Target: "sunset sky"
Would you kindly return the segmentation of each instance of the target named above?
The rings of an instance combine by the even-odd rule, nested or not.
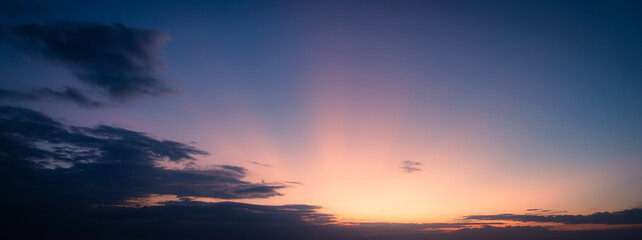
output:
[[[1,0],[0,9],[0,178],[3,194],[0,204],[13,229],[39,228],[54,237],[108,239],[362,239],[576,239],[642,239],[642,5],[640,1],[72,1]],[[40,237],[39,233],[28,233],[25,238]]]

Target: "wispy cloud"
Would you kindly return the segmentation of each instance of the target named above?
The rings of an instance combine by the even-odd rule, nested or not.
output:
[[[533,214],[559,214],[567,212],[568,211],[562,211],[546,209],[527,209],[526,211]]]
[[[61,91],[55,90],[48,88],[44,88],[25,90],[6,90],[0,89],[0,99],[12,101],[56,101],[71,102],[83,107],[91,108],[104,107],[109,105],[109,103],[96,100],[93,99],[81,90],[70,87],[66,87]]]
[[[269,164],[266,164],[254,161],[249,162],[252,163],[252,164],[264,167],[273,167]]]

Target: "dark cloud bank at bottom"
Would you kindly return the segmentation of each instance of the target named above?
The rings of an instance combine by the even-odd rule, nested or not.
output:
[[[194,156],[208,154],[186,144],[153,138],[144,133],[107,126],[87,127],[67,126],[40,113],[21,108],[0,107],[0,185],[2,192],[0,199],[0,215],[3,223],[0,227],[0,239],[338,239],[541,239],[642,239],[642,229],[599,231],[551,231],[545,227],[504,227],[500,224],[489,222],[486,227],[448,232],[426,231],[422,229],[459,228],[473,225],[469,223],[437,223],[415,224],[371,223],[352,225],[337,225],[332,215],[319,213],[319,207],[306,205],[265,206],[232,202],[207,203],[187,200],[165,202],[162,206],[134,208],[121,206],[129,199],[145,197],[154,194],[218,198],[223,199],[262,198],[279,195],[277,190],[283,187],[243,181],[247,169],[235,166],[218,166],[206,169],[190,167],[182,169],[168,169],[158,166],[159,161],[168,161],[193,166]],[[642,217],[638,209],[630,211],[588,215],[579,223],[639,223]],[[467,216],[471,220],[525,220],[517,215],[489,215],[485,216]],[[534,220],[551,220],[551,216]],[[573,218],[566,215],[563,219]]]
[[[448,239],[456,240],[511,239],[533,240],[538,239],[624,239],[628,240],[641,239],[642,233],[641,229],[601,231],[550,231],[544,227],[494,227],[490,226],[474,229],[464,229],[452,232],[422,231],[422,227],[429,227],[433,224],[397,224],[387,223],[346,226],[331,224],[318,224],[317,220],[321,222],[327,221],[331,216],[319,214],[314,207],[304,205],[286,206],[266,206],[228,202],[214,203],[188,202],[169,202],[164,206],[137,208],[113,207],[96,207],[52,206],[44,204],[3,203],[3,219],[5,223],[0,237],[4,239],[168,239],[228,239],[232,240],[249,239],[321,240],[325,239],[348,240]]]

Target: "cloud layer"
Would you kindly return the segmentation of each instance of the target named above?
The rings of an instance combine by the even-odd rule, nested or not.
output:
[[[0,179],[9,184],[11,197],[28,199],[33,195],[47,196],[53,199],[90,205],[103,204],[121,204],[132,198],[138,198],[153,194],[219,198],[223,199],[262,198],[280,195],[276,190],[283,187],[242,181],[246,172],[244,168],[233,166],[216,166],[205,169],[193,167],[194,156],[208,154],[191,146],[172,141],[155,139],[144,133],[108,126],[85,127],[67,126],[37,112],[22,108],[2,107],[0,111]],[[182,164],[192,163],[187,169],[169,169],[159,166],[164,161]]]
[[[642,208],[635,208],[621,211],[609,212],[599,212],[588,215],[557,215],[553,214],[545,215],[525,215],[508,214],[486,215],[475,215],[465,216],[463,220],[489,220],[494,221],[503,220],[525,222],[563,223],[566,224],[642,224]]]

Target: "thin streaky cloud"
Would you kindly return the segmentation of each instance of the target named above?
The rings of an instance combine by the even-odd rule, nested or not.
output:
[[[249,162],[252,163],[252,164],[264,167],[272,167],[272,165],[268,164],[266,164],[254,161]]]

